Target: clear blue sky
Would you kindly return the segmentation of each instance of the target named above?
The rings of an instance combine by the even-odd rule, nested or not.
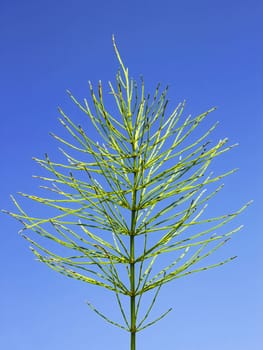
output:
[[[216,105],[218,109],[213,117],[221,123],[212,137],[216,140],[227,136],[233,143],[239,142],[240,146],[227,155],[220,165],[225,169],[238,166],[241,170],[226,181],[226,187],[220,199],[220,208],[214,208],[222,213],[237,208],[250,199],[254,199],[254,204],[235,221],[246,226],[218,256],[222,257],[238,255],[238,259],[224,267],[176,281],[163,289],[157,309],[161,311],[172,305],[173,311],[166,318],[140,335],[138,339],[138,350],[159,349],[199,350],[262,350],[263,301],[262,254],[263,237],[262,226],[262,145],[263,49],[262,44],[263,24],[262,26],[263,4],[260,0],[218,1],[126,0],[91,1],[81,0],[33,1],[1,0],[0,5],[0,73],[1,157],[0,208],[14,209],[8,196],[17,192],[36,193],[38,184],[30,175],[42,172],[31,159],[32,155],[42,157],[45,152],[57,157],[56,144],[47,133],[59,131],[57,106],[70,106],[65,90],[69,88],[79,97],[88,96],[88,79],[93,82],[113,80],[117,65],[112,48],[111,35],[115,34],[121,52],[133,76],[137,78],[143,73],[148,91],[152,91],[158,81],[170,85],[169,100],[175,105],[184,98],[188,101],[187,111],[196,114]],[[20,225],[2,213],[0,223],[1,242],[0,315],[0,348],[6,350],[128,349],[128,334],[107,324],[90,311],[83,301],[88,299],[104,308],[110,315],[114,309],[111,298],[97,289],[59,275],[35,261],[25,242],[17,233]]]

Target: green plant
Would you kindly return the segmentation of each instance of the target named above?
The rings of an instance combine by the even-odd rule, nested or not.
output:
[[[174,279],[221,265],[231,261],[234,257],[206,266],[198,264],[225,244],[235,232],[239,231],[241,226],[221,235],[213,232],[226,224],[246,208],[247,204],[234,213],[210,218],[199,219],[205,210],[207,203],[223,186],[213,187],[215,183],[236,170],[231,171],[215,176],[206,174],[211,161],[234,146],[226,146],[227,138],[212,146],[204,140],[215,129],[216,124],[203,134],[191,140],[193,133],[214,108],[193,118],[189,116],[181,122],[184,104],[179,104],[167,118],[167,89],[161,92],[159,85],[152,98],[145,94],[143,79],[138,87],[135,81],[130,78],[113,39],[113,44],[120,66],[116,79],[116,88],[110,83],[110,92],[115,100],[117,111],[114,117],[105,107],[102,86],[99,82],[97,96],[90,83],[92,108],[86,99],[82,105],[68,92],[72,100],[90,120],[100,139],[100,143],[92,139],[89,134],[76,124],[60,109],[60,121],[76,143],[72,143],[56,135],[52,135],[64,145],[72,149],[73,155],[61,149],[67,160],[67,164],[54,163],[47,155],[44,160],[34,159],[52,175],[48,177],[38,176],[42,180],[53,185],[44,187],[53,194],[48,198],[25,194],[21,195],[55,210],[55,215],[47,218],[34,217],[27,214],[12,196],[19,213],[8,213],[23,223],[22,235],[31,243],[31,249],[39,261],[43,262],[51,268],[67,276],[105,288],[115,293],[117,301],[123,320],[123,325],[111,320],[89,303],[90,307],[107,321],[130,332],[130,350],[136,350],[136,333],[155,323],[166,315],[170,309],[151,322],[148,318],[161,287]],[[24,236],[24,230],[30,230],[56,244],[59,250],[51,250],[28,236]],[[138,318],[143,295],[152,290],[152,300],[144,315]],[[129,298],[129,312],[124,306],[124,297]],[[158,262],[165,255],[171,260],[165,259],[162,267]],[[205,194],[205,189],[209,184],[213,189]],[[199,231],[199,225],[208,225]],[[77,159],[75,154],[82,155],[82,159]]]

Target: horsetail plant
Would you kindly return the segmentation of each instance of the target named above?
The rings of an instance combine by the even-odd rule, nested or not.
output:
[[[159,84],[152,98],[145,94],[143,78],[138,86],[134,80],[129,77],[129,73],[122,60],[113,38],[113,45],[120,67],[116,77],[116,85],[108,84],[116,105],[114,113],[110,113],[105,106],[101,81],[96,95],[90,82],[91,103],[86,100],[81,104],[68,90],[70,98],[89,120],[94,128],[93,132],[87,132],[73,121],[60,109],[60,121],[72,138],[72,142],[53,134],[54,138],[73,151],[60,150],[67,159],[66,164],[54,163],[46,154],[45,159],[34,159],[51,174],[47,177],[37,176],[49,185],[43,187],[51,193],[48,198],[19,193],[24,197],[51,208],[54,214],[46,218],[31,216],[24,211],[16,199],[11,197],[19,213],[7,212],[23,224],[22,235],[30,242],[32,251],[38,259],[54,270],[72,278],[107,289],[115,293],[123,323],[110,319],[88,302],[88,306],[108,322],[130,332],[130,350],[136,350],[136,334],[164,317],[172,310],[170,309],[151,321],[149,317],[161,287],[177,278],[225,264],[236,257],[231,257],[222,261],[205,265],[199,264],[224,245],[241,226],[229,229],[226,233],[214,233],[245,209],[249,203],[234,213],[200,219],[207,206],[207,202],[221,190],[224,185],[214,186],[218,181],[234,172],[233,170],[218,175],[206,174],[212,160],[234,147],[227,145],[227,138],[212,146],[206,139],[215,128],[217,123],[200,135],[193,136],[198,127],[215,108],[197,116],[181,120],[185,103],[181,103],[167,116],[167,87],[161,93]],[[34,239],[24,234],[27,229],[53,242],[52,248],[47,248]],[[152,300],[141,315],[142,298],[147,291]],[[90,134],[96,131],[99,141],[93,139]],[[125,296],[130,306],[125,307]],[[209,185],[210,191],[205,191]]]

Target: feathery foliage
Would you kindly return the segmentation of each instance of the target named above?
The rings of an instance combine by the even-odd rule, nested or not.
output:
[[[170,309],[154,320],[148,319],[161,287],[165,284],[180,277],[219,266],[231,261],[234,257],[206,265],[199,264],[224,245],[241,226],[230,230],[226,233],[214,233],[237,216],[248,204],[233,213],[210,218],[201,218],[207,206],[207,202],[219,192],[223,185],[213,186],[216,182],[233,173],[235,169],[218,175],[208,174],[207,170],[213,160],[233,147],[227,145],[227,139],[220,140],[217,144],[213,145],[206,141],[216,124],[201,136],[195,137],[193,133],[215,108],[195,117],[182,118],[184,103],[179,104],[167,117],[167,88],[162,91],[157,87],[153,97],[145,94],[143,79],[138,85],[129,76],[128,68],[125,67],[113,39],[114,48],[121,68],[116,77],[116,86],[109,83],[110,91],[116,103],[116,112],[112,113],[106,109],[101,81],[96,94],[90,82],[91,101],[80,102],[68,91],[70,97],[74,103],[89,119],[97,134],[97,139],[77,125],[60,109],[60,121],[72,138],[72,142],[56,135],[52,136],[73,152],[61,149],[67,160],[66,164],[54,163],[46,154],[45,159],[34,159],[50,173],[48,177],[39,176],[48,185],[43,187],[52,194],[47,198],[20,193],[22,196],[52,209],[55,213],[50,217],[32,217],[21,208],[16,199],[12,197],[18,213],[9,213],[23,224],[22,235],[30,242],[32,251],[38,260],[66,276],[105,288],[115,293],[117,301],[123,320],[123,324],[111,320],[89,303],[88,304],[95,312],[109,322],[131,333],[130,350],[136,350],[136,333],[155,323],[166,315]],[[54,250],[46,247],[36,239],[24,234],[24,230],[30,230],[54,243]],[[154,291],[150,305],[143,315],[139,318],[142,296],[149,291]],[[123,296],[129,298],[130,307],[127,312],[123,304]],[[164,257],[164,267],[159,268],[158,261]],[[211,185],[212,189],[208,194],[205,189]]]

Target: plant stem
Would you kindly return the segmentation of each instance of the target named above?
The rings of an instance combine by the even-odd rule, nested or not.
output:
[[[136,215],[137,207],[136,209],[137,199],[137,177],[136,160],[136,156],[134,156],[133,163],[133,179],[132,202],[131,219],[130,242],[130,350],[136,350],[136,306],[135,285],[135,243],[136,221]],[[133,142],[132,147],[135,153],[135,146]]]
[[[130,265],[130,275],[131,273],[130,282],[130,290],[131,294],[130,299],[130,316],[131,320],[130,325],[130,332],[131,336],[130,341],[130,348],[131,350],[135,350],[136,348],[136,324],[135,305],[136,307],[135,301],[136,303],[134,292],[135,294],[135,273],[134,252],[134,235],[130,235],[130,251],[131,255],[130,256],[131,260]]]

